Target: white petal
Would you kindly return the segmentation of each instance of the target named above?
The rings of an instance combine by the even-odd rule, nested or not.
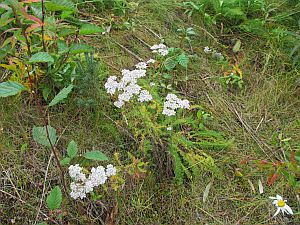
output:
[[[274,200],[278,198],[274,197],[269,197],[269,199],[273,199]]]
[[[276,195],[276,197],[278,200],[282,200],[282,197],[280,195]]]
[[[278,215],[280,211],[280,208],[277,208],[277,210],[273,216],[274,217]]]
[[[289,208],[291,207],[286,204],[284,207],[284,208],[287,213],[288,214],[293,215],[293,212],[291,208]]]

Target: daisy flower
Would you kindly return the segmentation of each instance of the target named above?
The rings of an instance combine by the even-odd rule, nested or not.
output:
[[[286,204],[287,200],[283,200],[283,199],[280,195],[276,195],[276,197],[268,197],[273,200],[273,205],[277,207],[277,211],[275,213],[273,217],[277,216],[280,212],[280,210],[283,214],[283,216],[285,212],[287,214],[293,215],[293,212],[291,208]]]

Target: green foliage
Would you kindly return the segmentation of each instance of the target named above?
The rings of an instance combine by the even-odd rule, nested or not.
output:
[[[179,65],[185,68],[189,67],[188,66],[189,61],[189,57],[182,49],[178,48],[170,48],[169,51],[168,57],[165,59],[164,64],[165,69],[169,71],[174,69],[177,65]]]
[[[33,138],[36,142],[44,146],[52,148],[51,147],[51,145],[54,146],[56,142],[57,138],[56,131],[54,128],[49,125],[48,124],[46,128],[46,126],[42,127],[34,127],[32,132]]]
[[[35,53],[34,56],[33,54],[29,61],[31,63],[39,63],[41,62],[54,63],[54,59],[53,58],[49,53],[45,52],[37,52],[39,53]]]
[[[84,24],[84,26],[83,24],[79,30],[79,34],[82,35],[88,35],[92,34],[101,33],[105,31],[105,30],[96,25],[92,24]]]
[[[105,155],[105,154],[100,151],[88,151],[90,152],[86,152],[83,156],[84,158],[92,160],[101,161],[106,161],[110,159]]]
[[[78,149],[77,145],[75,141],[71,141],[68,146],[67,148],[67,152],[68,156],[72,159],[73,158],[77,155],[78,151]]]
[[[53,188],[50,193],[47,197],[46,201],[47,203],[47,207],[51,210],[59,209],[61,207],[62,199],[62,193],[60,188],[58,187],[60,186],[57,186]]]
[[[54,98],[49,104],[49,106],[53,106],[59,103],[66,98],[67,98],[68,94],[72,91],[73,87],[72,83],[71,85],[70,85],[67,87],[62,89]]]
[[[7,97],[15,95],[19,93],[24,90],[25,90],[25,87],[21,84],[17,82],[9,81],[8,82],[4,82],[0,83],[0,97]]]

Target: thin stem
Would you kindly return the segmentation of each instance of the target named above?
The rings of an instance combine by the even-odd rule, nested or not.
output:
[[[31,52],[31,48],[28,36],[27,37],[25,26],[24,27],[14,7],[12,5],[12,10],[14,15],[16,19],[16,21],[18,25],[22,30],[22,35],[24,36],[27,47],[28,56],[31,57],[32,53]]]
[[[44,0],[41,1],[42,5],[42,25],[41,29],[42,33],[42,41],[43,49],[46,53],[46,51],[45,36],[44,38],[45,34],[44,26],[45,16],[45,5]]]

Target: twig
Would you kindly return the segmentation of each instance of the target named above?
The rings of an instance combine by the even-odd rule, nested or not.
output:
[[[115,123],[116,126],[120,128],[127,133],[129,137],[137,143],[139,142],[131,135],[129,131],[128,131],[124,128],[118,124],[110,117],[104,113],[103,114],[103,115],[114,123]]]
[[[10,177],[7,171],[5,170],[4,169],[3,165],[1,164],[2,169],[6,175],[12,186],[14,190],[20,199],[21,197],[18,191],[17,190],[17,189]]]
[[[259,139],[255,134],[251,127],[243,120],[242,116],[238,113],[233,104],[231,104],[232,108],[232,110],[236,115],[238,119],[245,129],[251,136],[253,139],[258,145],[265,155],[273,162],[274,162],[273,160],[267,153],[264,149],[262,145],[265,145],[269,150],[269,146],[268,146],[260,140]]]
[[[112,42],[116,44],[120,47],[125,51],[132,55],[133,57],[140,61],[144,61],[141,57],[134,53],[130,50],[118,42],[112,39],[110,39]]]
[[[210,33],[205,29],[197,25],[194,24],[192,25],[202,30],[203,31],[209,36],[217,43],[219,44],[218,40],[216,39],[218,38],[216,38]]]
[[[30,208],[35,209],[35,207],[34,207],[25,201],[20,198],[17,197],[5,191],[0,189],[0,192],[9,196],[12,198],[17,200],[24,204],[28,205]],[[39,213],[46,217],[47,219],[48,220],[54,223],[59,225],[59,223],[55,221],[55,220],[51,218],[47,215],[41,211]]]
[[[46,135],[48,140],[50,144],[51,150],[53,154],[56,161],[58,167],[61,173],[62,184],[63,184],[64,189],[65,193],[67,193],[67,189],[64,177],[64,171],[60,163],[60,161],[55,149],[55,145],[51,141],[50,134],[49,136],[48,124],[47,119],[44,113],[42,106],[39,102],[36,95],[38,94],[34,93],[34,98],[37,105],[40,113],[43,119],[46,132]]]
[[[51,155],[50,155],[46,169],[44,180],[42,195],[40,200],[40,204],[38,209],[37,212],[35,222],[34,224],[36,224],[38,219],[39,215],[42,205],[45,194],[46,184],[47,179],[48,175],[48,172],[51,161],[53,157],[53,156],[52,152]]]
[[[161,39],[163,38],[151,29],[146,26],[144,26],[146,29],[156,37],[160,39]]]
[[[138,40],[149,48],[152,46],[150,45],[146,42],[138,37],[139,36],[134,36],[137,40],[138,38]]]

